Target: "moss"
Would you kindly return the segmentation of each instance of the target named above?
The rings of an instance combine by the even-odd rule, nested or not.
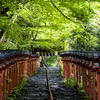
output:
[[[68,79],[63,83],[67,86],[65,87],[72,88],[74,87],[74,79],[72,78],[73,79],[70,78]]]
[[[31,73],[28,75],[31,76],[35,74]]]
[[[79,85],[79,89],[83,89],[83,83],[80,83]]]
[[[82,95],[83,97],[85,95],[85,91],[82,89],[83,90],[77,89],[78,93]]]
[[[9,97],[5,100],[16,100],[12,97]]]
[[[27,77],[25,78],[24,78],[22,82],[17,86],[19,87],[15,87],[12,92],[8,97],[6,100],[15,100],[17,95],[20,95],[21,91],[25,85],[26,85],[29,78]]]
[[[64,84],[65,84],[67,88],[71,88],[78,93],[81,97],[82,98],[85,100],[89,100],[89,96],[85,96],[85,90],[83,90],[83,83],[79,84],[78,83],[79,87],[78,89],[77,86],[74,85],[74,78],[70,79],[72,78],[70,78],[66,80],[64,79],[65,80]]]
[[[8,78],[6,81],[8,83],[12,82],[12,80]]]

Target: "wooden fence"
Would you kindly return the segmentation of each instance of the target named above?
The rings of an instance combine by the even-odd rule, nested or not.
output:
[[[68,51],[60,53],[61,57],[62,57],[63,65],[63,70],[64,68],[63,72],[64,76],[66,79],[74,77],[74,82],[78,89],[79,87],[80,86],[78,85],[83,84],[83,90],[85,91],[85,95],[88,96],[89,96],[89,100],[100,100],[100,52],[96,51],[98,52],[91,52],[87,51],[89,52],[73,51]],[[74,75],[72,69],[72,68],[74,68]]]
[[[37,72],[37,63],[38,57],[37,55],[33,55],[28,52],[22,52],[18,50],[2,50],[4,51],[0,51],[0,100],[6,100],[6,98],[7,98],[9,94],[11,94],[14,88],[18,86],[19,82],[20,84],[26,76],[30,76],[29,75],[34,73]]]

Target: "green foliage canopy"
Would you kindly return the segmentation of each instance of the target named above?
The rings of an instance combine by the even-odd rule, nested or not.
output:
[[[45,49],[52,49],[51,47],[56,45],[57,47],[62,46],[64,46],[66,51],[68,49],[77,50],[90,50],[99,49],[98,45],[100,44],[99,39],[100,39],[99,32],[99,23],[95,20],[100,18],[100,15],[98,14],[100,7],[99,8],[100,2],[99,0],[49,0],[4,0],[0,0],[0,40],[1,42],[0,49],[18,48],[19,49],[32,49],[32,47],[37,47],[41,46]],[[47,39],[53,42],[50,42],[52,43],[45,41],[46,42],[35,41],[40,39]]]

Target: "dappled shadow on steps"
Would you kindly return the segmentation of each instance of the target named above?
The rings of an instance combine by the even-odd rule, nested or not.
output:
[[[46,82],[47,84],[46,79],[46,73],[45,75],[46,71],[45,68],[38,68],[37,74],[33,75],[34,76],[29,77],[28,84],[22,89],[21,93],[17,98],[16,100],[49,100],[48,92],[47,87],[47,86]]]
[[[41,67],[43,68],[38,68],[37,74],[33,75],[34,76],[29,77],[28,84],[22,89],[21,93],[17,98],[16,100],[49,100],[48,92],[47,88],[46,75],[46,68]],[[59,73],[60,71],[61,70],[57,67],[49,67],[47,68],[48,70],[49,79],[51,90],[53,97],[54,100],[84,100],[84,99],[80,97],[82,96],[73,90],[75,89],[66,88],[66,87],[63,83],[62,79],[62,75],[61,77]]]
[[[48,73],[49,79],[51,90],[53,96],[53,100],[87,100],[81,96],[82,95],[78,93],[75,89],[76,88],[68,88],[64,85],[63,81],[63,77],[59,74],[59,68],[55,68],[56,70],[55,72],[54,68],[50,68],[50,70],[48,67],[49,72]]]

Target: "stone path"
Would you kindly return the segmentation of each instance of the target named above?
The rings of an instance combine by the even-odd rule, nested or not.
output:
[[[66,87],[63,82],[62,78],[64,77],[60,76],[59,71],[59,69],[55,67],[56,68],[48,68],[49,79],[51,90],[53,96],[53,100],[83,100],[85,99],[80,97],[82,96],[76,92],[75,89],[66,88]]]
[[[36,75],[30,77],[28,83],[22,90],[22,92],[20,96],[17,96],[19,97],[15,100],[49,100],[47,87],[46,76],[46,68],[38,68],[37,74],[34,74]],[[66,86],[64,86],[62,79],[62,78],[59,73],[60,71],[58,67],[48,67],[48,72],[50,85],[53,97],[54,100],[83,100],[78,93],[77,93],[71,89],[66,88]]]
[[[38,72],[37,70],[38,74],[36,74],[30,77],[28,83],[24,88],[23,90],[22,88],[22,92],[21,95],[15,100],[49,100],[47,86],[46,82],[47,84],[46,79],[46,69],[44,68],[38,68]]]

